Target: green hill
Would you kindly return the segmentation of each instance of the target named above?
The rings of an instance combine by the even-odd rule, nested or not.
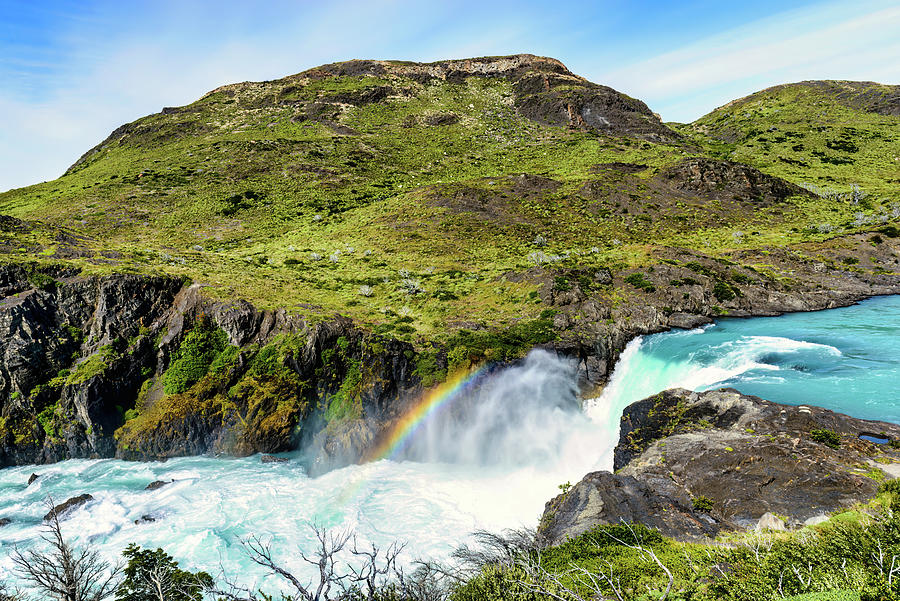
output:
[[[340,313],[366,325],[406,337],[415,332],[438,338],[459,324],[498,327],[541,314],[539,291],[548,287],[545,272],[611,268],[613,274],[658,263],[675,247],[716,255],[741,250],[824,240],[836,234],[871,229],[897,217],[897,87],[841,82],[810,82],[773,88],[727,105],[690,125],[665,127],[642,102],[576,76],[554,59],[520,55],[422,64],[391,61],[354,61],[327,65],[275,81],[226,85],[185,107],[168,108],[118,128],[57,180],[0,194],[0,213],[16,218],[4,227],[0,247],[8,261],[62,262],[92,273],[127,272],[179,275],[207,285],[206,294],[220,299],[245,298],[264,308],[287,307],[314,320]],[[858,204],[836,194],[813,195],[767,176],[847,194],[858,183],[865,198]],[[641,295],[641,286],[623,286],[600,294],[609,302]],[[759,168],[760,172],[703,158],[732,160]]]
[[[846,192],[853,183],[872,195],[896,195],[900,177],[900,142],[897,129],[900,116],[900,87],[867,82],[831,81],[808,81],[776,86],[734,101],[679,129],[713,155],[745,163],[792,181],[809,184],[812,189],[823,192],[830,190]]]

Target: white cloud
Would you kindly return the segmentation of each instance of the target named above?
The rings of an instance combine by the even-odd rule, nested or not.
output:
[[[497,33],[491,19],[454,23],[455,6],[433,7],[410,2],[370,2],[355,0],[333,4],[299,3],[284,11],[281,19],[249,32],[244,20],[249,14],[208,15],[175,3],[159,8],[165,18],[162,25],[150,19],[144,24],[135,16],[136,30],[123,31],[89,47],[77,46],[66,64],[60,65],[52,84],[40,99],[14,97],[15,89],[0,88],[0,114],[4,115],[0,135],[0,191],[57,177],[82,154],[118,126],[167,106],[184,105],[225,83],[283,77],[320,64],[353,58],[395,58],[425,60],[501,51],[525,26],[517,28],[514,20]],[[211,29],[223,32],[218,36],[211,35]],[[192,36],[192,23],[200,30]]]
[[[730,31],[703,39],[682,48],[602,74],[601,81],[646,101],[666,119],[692,120],[716,105],[701,107],[696,97],[710,97],[714,88],[735,89],[743,88],[745,94],[758,90],[761,81],[769,85],[804,79],[867,79],[890,82],[900,79],[900,56],[896,32],[900,31],[900,6],[881,7],[859,4],[853,12],[847,4],[812,7],[779,15]],[[691,97],[693,109],[684,101]]]

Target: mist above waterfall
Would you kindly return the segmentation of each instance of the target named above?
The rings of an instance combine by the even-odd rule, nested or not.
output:
[[[573,361],[542,350],[534,350],[520,364],[496,371],[478,379],[475,384],[442,405],[413,434],[399,458],[419,461],[502,466],[551,465],[565,458],[565,454],[572,451],[571,439],[595,433],[596,429],[581,410],[576,383],[576,366]]]

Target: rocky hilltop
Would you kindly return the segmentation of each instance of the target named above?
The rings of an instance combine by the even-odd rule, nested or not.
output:
[[[637,522],[659,529],[661,533],[684,541],[715,537],[719,532],[758,526],[785,529],[824,520],[831,513],[869,501],[884,478],[900,476],[900,425],[856,419],[813,406],[792,406],[773,403],[728,389],[699,393],[675,388],[630,405],[624,412],[614,459],[614,473],[596,471],[548,503],[541,524],[541,536],[554,545],[598,525]]]
[[[283,79],[226,85],[183,107],[168,107],[119,128],[54,181],[0,194],[0,466],[93,456],[147,459],[208,452],[244,454],[310,446],[312,464],[324,468],[359,459],[410,400],[454,372],[487,362],[512,363],[538,345],[578,359],[583,391],[603,383],[629,338],[674,327],[693,327],[722,315],[745,316],[836,307],[873,295],[900,292],[900,241],[896,141],[900,119],[891,110],[893,89],[867,84],[806,83],[767,90],[687,124],[664,124],[640,101],[575,75],[556,59],[519,55],[421,63],[363,60],[324,65]]]

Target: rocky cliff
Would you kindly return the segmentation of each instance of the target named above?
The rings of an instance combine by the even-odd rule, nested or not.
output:
[[[9,265],[0,271],[6,295],[0,306],[0,357],[0,465],[51,462],[74,457],[113,457],[148,459],[211,452],[238,454],[295,449],[303,437],[311,440],[318,434],[313,460],[325,468],[333,461],[352,461],[341,441],[348,437],[340,422],[361,419],[375,425],[390,403],[397,402],[418,383],[410,345],[369,335],[341,318],[312,325],[284,311],[259,311],[247,302],[221,303],[203,298],[200,287],[176,279],[135,276],[81,277],[71,271],[42,272]],[[336,396],[344,405],[339,416],[328,410]],[[329,417],[336,423],[324,433]]]
[[[624,411],[614,463],[615,473],[594,472],[547,504],[541,524],[541,536],[554,545],[598,525],[634,521],[659,529],[664,535],[684,540],[712,537],[722,531],[756,526],[762,517],[765,527],[795,527],[824,519],[828,514],[871,499],[883,478],[900,476],[900,425],[856,419],[816,407],[780,405],[728,389],[699,393],[675,388],[633,404]]]
[[[897,276],[848,268],[847,257],[870,264],[892,264],[899,254],[892,237],[873,245],[866,236],[854,236],[812,249],[770,251],[766,258],[775,270],[792,273],[790,280],[697,253],[672,249],[673,259],[641,273],[640,296],[627,303],[610,303],[608,289],[635,286],[635,272],[534,270],[520,275],[542,283],[540,300],[549,308],[541,319],[501,332],[471,332],[442,344],[413,345],[363,328],[340,316],[314,322],[285,310],[261,311],[246,301],[222,302],[204,296],[203,287],[172,278],[133,275],[81,276],[76,269],[40,269],[33,265],[9,265],[0,270],[4,297],[0,303],[0,465],[48,462],[75,457],[118,457],[143,460],[212,452],[243,455],[308,447],[310,467],[319,470],[358,461],[423,388],[441,380],[449,371],[486,360],[512,361],[536,344],[579,359],[581,386],[585,393],[605,382],[624,346],[632,337],[675,327],[693,327],[721,315],[768,315],[786,311],[823,309],[848,304],[870,295],[900,292]]]

